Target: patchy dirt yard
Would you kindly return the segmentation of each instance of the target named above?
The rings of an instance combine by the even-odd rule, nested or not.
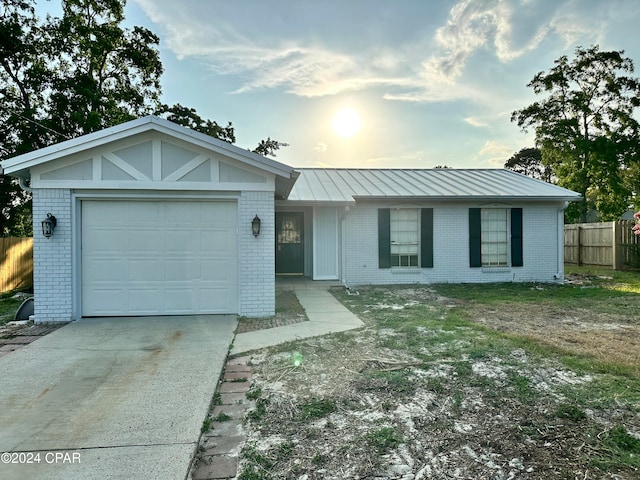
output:
[[[599,312],[589,308],[569,309],[543,301],[488,303],[442,295],[435,287],[372,288],[361,289],[356,296],[341,290],[333,293],[364,320],[367,326],[359,330],[298,342],[284,347],[257,352],[253,356],[253,385],[249,395],[256,401],[245,422],[246,442],[241,457],[238,479],[514,479],[640,479],[640,381],[636,370],[640,357],[638,316]]]

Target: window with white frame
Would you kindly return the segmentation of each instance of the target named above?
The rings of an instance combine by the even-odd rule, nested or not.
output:
[[[391,261],[391,267],[419,267],[420,235],[420,209],[415,209],[391,209],[390,214]]]
[[[483,267],[489,267],[508,266],[508,234],[509,230],[508,219],[508,209],[499,209],[481,209],[481,255]]]

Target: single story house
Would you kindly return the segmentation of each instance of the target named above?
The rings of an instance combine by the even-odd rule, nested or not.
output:
[[[33,193],[35,322],[69,321],[84,317],[236,313],[247,316],[274,315],[276,275],[297,275],[319,280],[336,280],[348,287],[367,284],[523,281],[558,282],[563,280],[563,213],[568,201],[580,199],[577,193],[505,170],[406,169],[297,169],[151,115],[2,161],[4,173],[16,177]]]

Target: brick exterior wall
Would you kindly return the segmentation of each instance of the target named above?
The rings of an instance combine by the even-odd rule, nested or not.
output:
[[[468,208],[486,206],[462,202],[454,204],[425,204],[421,206],[434,209],[434,268],[378,269],[378,208],[388,208],[383,204],[354,205],[344,215],[342,238],[342,282],[348,286],[372,284],[390,284],[524,281],[553,282],[563,279],[563,269],[562,226],[561,204],[536,205],[532,204],[512,205],[523,209],[523,236],[524,266],[503,268],[469,268]],[[34,273],[35,321],[39,323],[69,321],[74,319],[73,273],[72,230],[72,198],[70,189],[33,189],[34,244]],[[238,198],[238,314],[251,317],[272,316],[275,312],[275,217],[273,192],[243,191]],[[41,233],[41,222],[49,212],[56,216],[58,223],[53,236],[47,240]],[[257,213],[261,220],[261,233],[256,239],[251,233],[251,221]]]
[[[488,205],[466,203],[442,204],[406,205],[412,208],[420,207],[433,208],[434,250],[434,268],[412,268],[378,269],[378,208],[389,208],[388,204],[352,206],[346,216],[343,233],[345,250],[342,280],[348,286],[375,284],[448,283],[511,282],[556,282],[563,278],[563,252],[557,236],[563,233],[561,204],[538,205],[534,204],[517,204],[499,207],[523,207],[523,238],[524,266],[501,268],[470,268],[469,263],[469,240],[468,209],[472,207],[484,207]]]
[[[239,203],[239,282],[238,302],[239,315],[254,317],[270,316],[275,314],[275,226],[274,197],[272,192],[262,192],[246,191],[241,193]],[[261,232],[257,238],[253,236],[251,229],[251,222],[256,213],[261,220]]]
[[[40,323],[63,322],[74,320],[73,290],[74,286],[72,248],[72,198],[70,189],[33,189],[34,253],[34,308],[35,322]],[[238,203],[238,258],[239,264],[238,315],[261,317],[275,315],[275,220],[273,192],[248,192],[241,193]],[[56,216],[57,224],[53,235],[48,239],[42,235],[41,222],[49,212]],[[261,235],[255,239],[251,230],[251,221],[257,213],[261,220]]]
[[[33,189],[33,196],[34,266],[34,314],[36,323],[66,322],[72,320],[73,303],[72,298],[72,244],[71,193],[69,189]],[[58,221],[52,236],[47,239],[42,234],[41,221],[46,218],[47,213],[54,215]]]

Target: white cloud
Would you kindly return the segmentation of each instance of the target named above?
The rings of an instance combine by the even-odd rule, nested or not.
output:
[[[510,158],[513,155],[514,151],[513,147],[494,140],[487,140],[479,152],[479,154],[485,162],[496,168],[502,168],[506,160]]]
[[[329,147],[329,146],[327,143],[323,142],[318,142],[314,148],[314,150],[315,150],[322,153],[327,151]]]
[[[601,19],[610,2],[596,2],[585,9],[575,0],[560,2],[552,0],[459,0],[449,11],[445,22],[439,28],[427,27],[401,42],[383,29],[367,43],[357,41],[357,27],[352,26],[350,39],[342,43],[321,35],[305,35],[299,25],[282,24],[279,31],[275,24],[283,15],[260,19],[251,25],[242,5],[227,5],[236,16],[215,15],[209,2],[156,0],[134,0],[151,20],[167,32],[162,39],[178,58],[194,58],[204,62],[214,73],[237,76],[239,84],[234,93],[278,88],[303,97],[323,96],[384,86],[386,99],[419,102],[435,102],[483,97],[474,76],[467,75],[469,64],[480,55],[486,56],[490,65],[474,64],[474,68],[501,68],[494,63],[509,63],[535,50],[551,35],[557,35],[566,43],[579,41],[590,28],[601,32],[605,21]],[[425,7],[422,2],[417,2],[406,9],[411,15],[411,8]],[[313,17],[303,20],[317,26]]]
[[[486,120],[484,120],[478,117],[467,117],[463,120],[467,123],[472,126],[480,128],[488,127],[489,125]]]

